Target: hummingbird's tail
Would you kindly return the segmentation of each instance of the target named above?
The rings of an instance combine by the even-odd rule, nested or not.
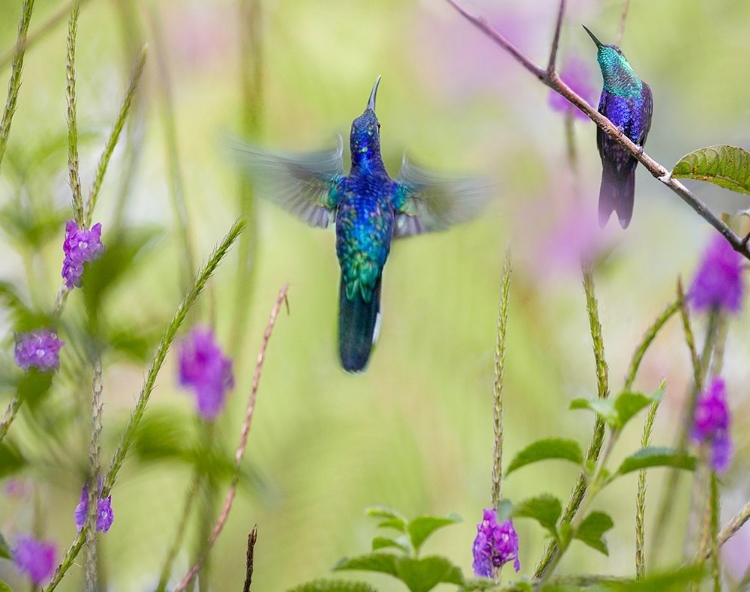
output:
[[[381,282],[381,278],[378,278],[370,302],[365,301],[360,290],[356,290],[354,297],[350,300],[347,296],[343,278],[340,285],[339,324],[339,350],[341,362],[344,369],[349,372],[359,372],[363,371],[368,361],[373,344],[376,338],[376,329],[379,317]]]
[[[625,166],[619,167],[610,162],[603,161],[602,178],[599,199],[599,225],[604,228],[612,212],[616,212],[622,229],[627,228],[632,217],[634,204],[635,178],[637,161],[632,158],[632,162],[628,162]]]

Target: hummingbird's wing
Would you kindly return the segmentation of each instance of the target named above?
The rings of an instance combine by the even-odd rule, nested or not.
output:
[[[236,140],[230,142],[236,161],[250,176],[258,195],[275,203],[314,227],[327,227],[331,218],[330,214],[336,206],[337,188],[344,177],[343,160],[343,141],[339,135],[337,147],[330,150],[306,153],[290,153],[270,151]]]
[[[436,174],[417,167],[404,156],[401,168],[395,180],[396,188],[394,202],[396,213],[396,221],[394,229],[394,238],[412,236],[428,232],[444,230],[452,226],[472,219],[477,216],[490,197],[492,184],[485,179]]]

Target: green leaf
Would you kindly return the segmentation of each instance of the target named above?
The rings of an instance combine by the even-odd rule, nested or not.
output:
[[[605,532],[613,528],[614,524],[610,516],[603,512],[597,511],[593,511],[583,520],[573,535],[578,540],[608,556],[608,548],[605,540],[603,536]]]
[[[18,449],[12,444],[6,439],[0,442],[0,479],[10,475],[18,471],[26,465],[26,461]]]
[[[18,394],[21,399],[27,403],[32,411],[38,408],[50,391],[54,374],[52,371],[42,372],[35,368],[31,368],[23,374],[19,380],[17,388]]]
[[[495,588],[497,585],[493,580],[485,578],[478,578],[474,579],[465,579],[463,585],[458,589],[462,592],[468,592],[478,590],[485,590]]]
[[[583,457],[580,447],[576,441],[568,439],[554,438],[537,440],[518,453],[511,462],[506,472],[506,476],[518,469],[529,464],[537,462],[542,460],[555,459],[567,460],[580,466],[583,461]]]
[[[0,592],[13,592],[11,588],[8,584],[1,580],[0,581]]]
[[[444,557],[436,556],[431,556],[420,559],[400,556],[388,553],[370,553],[370,554],[352,558],[344,558],[334,567],[334,571],[350,570],[365,571],[388,574],[400,580],[408,587],[411,592],[427,592],[439,584],[444,583],[463,585],[463,579],[461,570]]]
[[[378,592],[375,588],[368,584],[363,582],[358,582],[335,580],[329,580],[319,579],[301,585],[289,590],[288,592]]]
[[[725,145],[717,145],[700,149],[683,156],[675,166],[672,172],[672,177],[679,178],[686,178],[710,182],[723,188],[748,195],[750,195],[750,153],[741,148]]]
[[[570,409],[587,409],[592,411],[602,418],[603,421],[612,428],[616,428],[618,423],[618,415],[613,402],[611,399],[595,398],[590,399],[578,398],[572,401],[570,405]]]
[[[562,512],[562,506],[560,500],[551,495],[542,495],[525,500],[514,506],[512,516],[522,518],[530,518],[539,522],[541,526],[548,530],[556,540],[558,537],[556,526]]]
[[[12,559],[12,554],[11,549],[6,540],[0,532],[0,558],[8,559]]]
[[[399,537],[395,539],[387,537],[376,536],[372,541],[372,550],[374,551],[386,548],[396,548],[407,554],[411,554],[411,548],[406,537]]]
[[[646,447],[623,460],[615,475],[623,475],[638,470],[654,467],[671,467],[691,471],[695,469],[696,461],[695,457],[688,454],[669,447]]]
[[[461,517],[455,514],[450,514],[445,517],[436,517],[428,516],[418,517],[410,521],[407,527],[412,546],[417,553],[426,539],[439,529],[457,523],[461,521]]]
[[[704,576],[704,568],[700,565],[692,565],[669,572],[660,574],[650,575],[642,580],[631,580],[612,582],[602,582],[598,585],[602,588],[619,592],[683,592],[688,588],[688,584],[701,581]]]
[[[391,528],[399,531],[403,533],[407,533],[407,519],[394,509],[384,506],[373,506],[366,508],[365,515],[382,520],[377,525],[382,528]]]
[[[624,392],[617,396],[614,404],[618,417],[618,429],[624,427],[633,416],[646,407],[662,399],[664,394],[664,386],[662,386],[650,396],[645,395],[641,393],[628,392]]]

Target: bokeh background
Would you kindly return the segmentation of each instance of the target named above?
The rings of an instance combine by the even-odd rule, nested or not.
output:
[[[142,89],[108,174],[94,219],[104,225],[103,243],[115,225],[147,238],[129,270],[104,301],[109,324],[128,330],[142,347],[105,357],[104,466],[135,401],[154,342],[179,302],[183,250],[171,203],[169,133],[174,133],[191,245],[201,261],[243,210],[252,212],[246,247],[252,252],[250,271],[240,273],[236,248],[219,270],[190,322],[214,324],[220,340],[233,354],[237,384],[216,427],[216,445],[232,458],[263,330],[278,288],[288,281],[291,315],[282,314],[269,345],[238,500],[211,557],[211,589],[236,591],[243,584],[246,534],[258,523],[254,590],[274,592],[325,575],[341,556],[366,552],[376,529],[362,510],[373,503],[393,506],[409,516],[458,512],[465,521],[434,536],[425,551],[447,555],[469,573],[475,524],[490,501],[493,357],[503,254],[510,244],[514,260],[505,388],[505,458],[537,438],[560,435],[587,444],[592,422],[587,414],[566,411],[572,397],[594,396],[597,385],[579,270],[566,257],[566,228],[575,198],[566,159],[563,116],[548,107],[548,90],[440,0],[257,1],[259,22],[249,30],[236,1],[90,0],[84,4],[78,35],[78,101],[83,187],[87,187],[121,100],[137,47],[151,43]],[[387,168],[395,175],[405,149],[419,164],[441,171],[489,175],[497,181],[494,197],[483,218],[447,232],[395,243],[385,271],[381,338],[365,375],[349,376],[340,370],[335,349],[338,279],[333,232],[313,230],[260,199],[252,206],[221,140],[242,133],[248,115],[258,117],[252,141],[270,147],[301,151],[328,146],[362,112],[376,75],[383,75],[377,107]],[[653,88],[656,109],[646,152],[668,167],[694,148],[721,143],[750,147],[750,80],[748,76],[750,3],[725,0],[632,1],[622,46],[633,67]],[[612,392],[617,390],[643,330],[674,295],[678,274],[688,282],[712,229],[675,196],[640,170],[634,219],[626,233],[611,219],[596,279]],[[42,419],[25,410],[10,432],[29,464],[2,481],[0,527],[9,539],[32,529],[65,549],[76,534],[73,517],[87,460],[88,382],[78,354],[66,350]],[[28,49],[20,98],[0,181],[0,209],[16,207],[27,216],[69,216],[65,140],[65,18]],[[146,437],[141,452],[130,455],[113,492],[114,526],[101,540],[102,571],[110,590],[152,590],[179,519],[191,471],[186,461],[150,450]],[[748,415],[749,314],[731,319],[725,366],[734,417],[736,459],[722,483],[723,517],[729,518],[750,497]],[[651,392],[664,377],[668,386],[654,431],[654,443],[672,444],[691,373],[678,321],[673,320],[647,356],[635,386]],[[603,493],[596,506],[614,515],[609,559],[580,544],[564,560],[560,571],[630,574],[634,571],[635,475]],[[20,287],[36,305],[50,310],[59,282],[63,225],[31,257],[19,255],[12,225],[6,222],[2,241],[2,279]],[[477,2],[470,3],[533,59],[545,64],[557,5],[554,0]],[[592,87],[601,87],[594,48],[579,24],[586,23],[605,43],[615,39],[622,7],[619,1],[572,0],[562,33],[561,63],[576,55],[589,67]],[[175,355],[171,354],[149,405],[154,443],[193,440],[199,431],[192,398],[176,386]],[[503,495],[515,500],[549,491],[566,500],[577,474],[570,465],[554,463],[526,468],[503,482]],[[574,123],[580,166],[579,200],[590,214],[595,209],[600,171],[592,122]],[[690,491],[685,480],[673,500],[678,510],[661,556],[664,567],[680,559]],[[530,575],[546,541],[538,525],[518,520],[523,575]],[[750,201],[710,186],[693,186],[717,213],[750,209]],[[19,0],[0,2],[0,53],[12,49],[20,13]],[[750,533],[746,528],[726,550],[727,570],[737,578],[749,563]],[[251,105],[244,100],[242,71],[261,65],[261,93]],[[200,529],[194,521],[175,565],[175,578],[184,575]],[[37,0],[32,34],[66,3]],[[635,421],[615,453],[615,461],[636,449],[641,432]],[[664,475],[657,471],[649,476],[648,527]],[[81,590],[83,569],[75,565],[59,590]],[[12,320],[4,311],[4,361],[12,359]],[[383,591],[402,589],[396,581],[362,575]],[[83,315],[82,298],[74,292],[65,315]],[[9,561],[0,561],[0,578],[20,583]],[[242,43],[263,48],[241,61]],[[174,128],[164,98],[167,76]],[[219,478],[216,491],[222,499],[228,482]],[[700,340],[706,319],[695,318]],[[12,391],[2,390],[0,402],[4,407]],[[10,76],[6,59],[0,77]]]

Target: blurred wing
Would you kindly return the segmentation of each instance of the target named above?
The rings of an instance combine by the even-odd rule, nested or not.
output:
[[[430,232],[444,230],[452,226],[475,218],[489,199],[492,185],[487,179],[446,176],[435,174],[424,170],[410,163],[405,156],[399,173],[395,180],[397,185],[395,207],[397,212],[394,238],[400,238]]]
[[[342,155],[343,151],[343,141],[339,135],[337,148],[331,150],[308,153],[288,153],[267,151],[252,145],[236,140],[230,143],[235,160],[250,176],[258,195],[273,202],[297,216],[311,226],[324,228],[328,226],[331,212],[337,205],[337,193],[344,174]]]

